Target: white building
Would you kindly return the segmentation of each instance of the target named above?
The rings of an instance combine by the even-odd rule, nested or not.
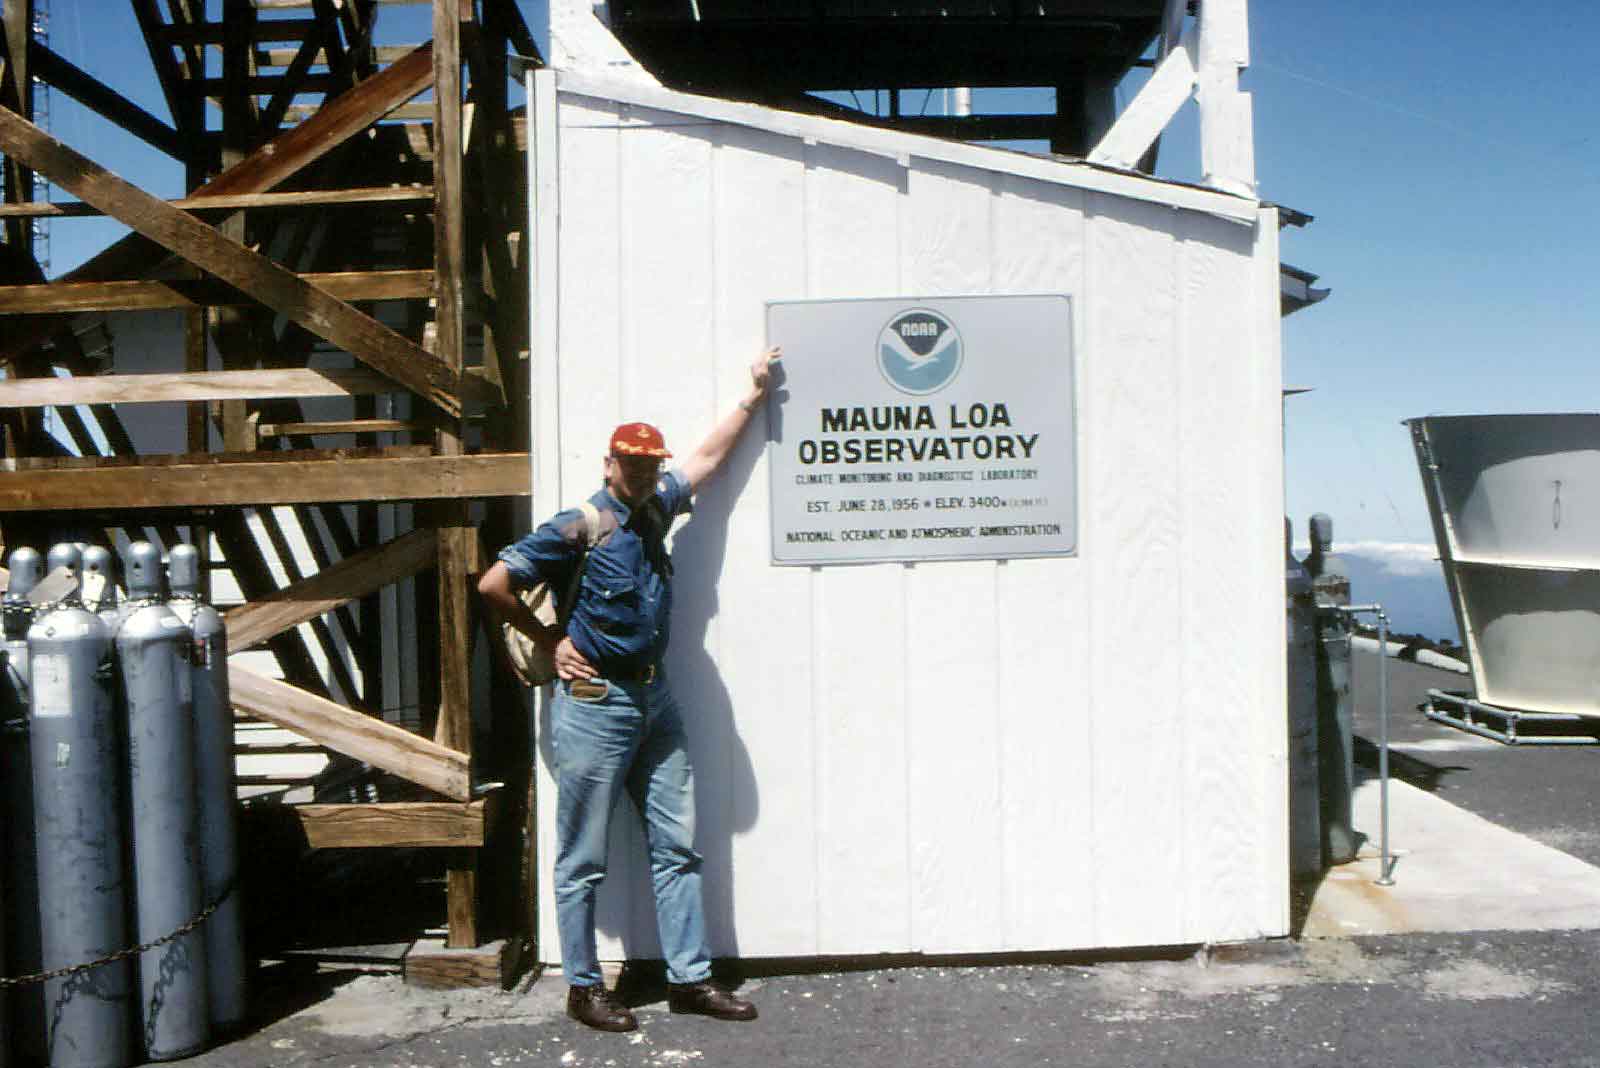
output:
[[[690,448],[742,391],[770,300],[1058,293],[1072,298],[1077,440],[1077,554],[1055,558],[793,568],[771,566],[764,430],[759,421],[675,534],[676,606],[669,670],[690,723],[714,952],[742,957],[1071,950],[1226,941],[1288,933],[1278,212],[1254,197],[1247,98],[1237,92],[1244,4],[1207,1],[1200,19],[1087,163],[1033,157],[668,91],[628,64],[584,5],[553,4],[555,68],[531,75],[530,154],[535,204],[534,512],[541,517],[592,492],[611,427],[627,419],[656,421],[676,448]],[[602,958],[659,956],[637,821],[622,818],[601,906]],[[1209,188],[1161,182],[1126,167],[1196,88],[1200,95]],[[559,955],[549,886],[554,792],[541,710],[540,957]]]

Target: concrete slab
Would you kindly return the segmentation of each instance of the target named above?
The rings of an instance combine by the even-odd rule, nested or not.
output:
[[[1376,886],[1379,875],[1380,785],[1374,778],[1358,787],[1354,798],[1354,824],[1370,838],[1357,861],[1331,869],[1314,892],[1303,934],[1308,937],[1499,930],[1560,930],[1600,928],[1600,869],[1561,851],[1500,826],[1414,786],[1390,780],[1390,842],[1396,858],[1393,887]]]

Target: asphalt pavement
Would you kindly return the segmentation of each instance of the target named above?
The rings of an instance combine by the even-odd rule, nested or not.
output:
[[[1425,721],[1414,709],[1427,687],[1462,688],[1464,677],[1391,660],[1396,866],[1396,898],[1371,885],[1372,857],[1335,872],[1356,897],[1329,891],[1309,908],[1333,933],[1121,960],[1078,957],[971,965],[950,963],[734,977],[763,1014],[755,1023],[736,1024],[669,1015],[659,985],[626,977],[622,990],[640,1014],[639,1032],[596,1034],[564,1018],[560,976],[526,980],[514,991],[408,989],[397,976],[278,965],[262,970],[251,1032],[184,1064],[199,1066],[498,1066],[843,1065],[1306,1066],[1372,1064],[1444,1066],[1599,1066],[1600,908],[1583,896],[1600,885],[1600,829],[1596,826],[1595,750],[1505,748]],[[1338,934],[1375,899],[1392,914],[1420,914],[1406,934]],[[1371,742],[1378,736],[1371,698],[1375,657],[1357,664],[1358,733]],[[1375,807],[1358,805],[1358,828],[1376,839]],[[1377,796],[1370,776],[1361,796]]]

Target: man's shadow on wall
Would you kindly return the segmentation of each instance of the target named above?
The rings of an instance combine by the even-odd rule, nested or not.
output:
[[[715,958],[739,957],[733,889],[733,837],[755,825],[759,811],[759,794],[750,757],[735,724],[733,702],[709,647],[711,625],[719,610],[719,593],[733,508],[746,490],[765,447],[765,437],[750,426],[722,467],[695,496],[694,510],[686,520],[680,519],[670,546],[674,569],[670,643],[666,661],[667,675],[681,711],[694,770],[696,795],[696,844],[703,857],[702,882],[708,939]],[[621,938],[627,960],[659,960],[663,954],[657,937],[649,865],[641,819],[625,791],[613,814],[607,877],[597,898],[596,932]],[[539,732],[541,757],[554,772],[548,701],[542,703]],[[540,859],[540,878],[549,878],[553,856]],[[649,986],[660,977],[651,974],[640,978]],[[737,643],[722,639],[725,649]],[[553,796],[540,803],[555,805]]]

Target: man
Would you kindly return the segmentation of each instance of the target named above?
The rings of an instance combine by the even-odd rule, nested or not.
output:
[[[660,473],[661,461],[671,456],[658,429],[643,423],[626,423],[614,432],[603,468],[604,487],[589,499],[598,516],[598,530],[586,532],[583,510],[565,510],[505,550],[479,582],[479,591],[494,612],[553,654],[558,676],[551,719],[558,787],[554,888],[569,1016],[599,1030],[629,1031],[638,1027],[634,1015],[605,989],[597,958],[594,929],[595,894],[607,871],[608,820],[619,791],[626,788],[645,823],[660,939],[667,962],[670,1010],[733,1020],[755,1019],[755,1006],[711,982],[700,882],[701,857],[694,849],[694,796],[682,722],[662,668],[669,630],[672,566],[663,542],[674,517],[689,511],[691,496],[728,456],[765,394],[777,348],[771,348],[751,365],[752,390],[675,470]],[[562,605],[566,628],[541,626],[516,592],[544,581],[554,590],[567,591],[589,544],[573,605]]]

